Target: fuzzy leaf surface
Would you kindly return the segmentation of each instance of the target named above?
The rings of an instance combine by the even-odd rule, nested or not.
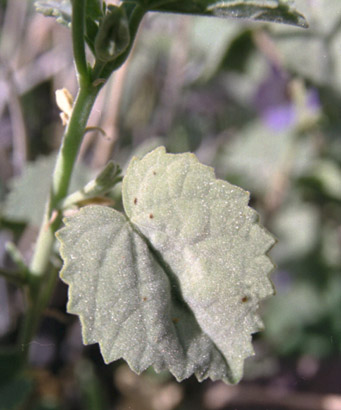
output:
[[[66,219],[66,227],[58,232],[64,264],[61,278],[70,285],[68,311],[80,315],[85,343],[99,343],[105,361],[110,362],[121,357],[138,373],[153,365],[157,371],[169,369],[179,381],[194,373],[200,381],[208,377],[236,383],[242,376],[244,359],[253,354],[251,334],[261,329],[262,324],[257,312],[259,301],[274,292],[268,276],[273,267],[266,254],[275,241],[258,223],[258,216],[248,205],[249,196],[247,192],[215,177],[212,169],[199,163],[193,154],[166,154],[164,148],[158,148],[140,160],[135,158],[131,162],[123,182],[123,199],[126,216],[110,208],[95,206],[84,208],[76,215]]]

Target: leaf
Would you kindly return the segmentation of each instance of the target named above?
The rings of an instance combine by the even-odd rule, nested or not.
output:
[[[46,16],[55,17],[57,22],[64,25],[69,26],[71,25],[72,8],[70,0],[39,0],[34,3],[36,8],[36,11],[41,13]],[[103,14],[103,4],[102,0],[87,0],[86,9],[86,17],[92,21],[95,21],[101,18]]]
[[[298,6],[306,16],[310,23],[310,27],[309,31],[304,31],[294,28],[275,26],[271,27],[272,34],[272,38],[282,57],[283,65],[298,75],[319,86],[329,86],[334,90],[341,91],[341,78],[340,74],[341,66],[340,48],[341,38],[340,16],[341,8],[341,4],[339,0],[328,0],[328,7],[325,0],[315,0],[313,7],[310,0],[295,0]]]
[[[129,21],[124,7],[110,6],[99,27],[98,33],[95,39],[94,47],[96,58],[100,61],[107,62],[112,61],[124,52],[128,47],[130,43],[130,38]]]
[[[55,17],[57,22],[63,25],[70,26],[71,24],[71,19],[72,11],[71,4],[70,0],[47,0],[45,1],[36,1],[35,3],[36,11],[41,13],[47,16]]]
[[[275,175],[279,175],[285,167],[291,147],[295,144],[296,148],[295,153],[292,157],[291,173],[293,177],[300,175],[307,170],[314,158],[314,147],[310,139],[302,139],[298,140],[293,125],[288,129],[277,131],[270,128],[260,121],[252,121],[239,131],[238,137],[228,142],[220,151],[219,167],[220,171],[223,175],[234,175],[243,180],[243,185],[257,193],[264,194],[273,183]]]
[[[228,17],[290,24],[303,27],[308,27],[307,20],[291,6],[287,0],[224,0],[220,1],[214,0],[187,0],[163,1],[153,0],[148,3],[149,10],[153,11],[170,12],[201,15],[205,16]]]
[[[242,376],[244,358],[253,354],[251,334],[261,329],[262,324],[257,312],[259,300],[274,293],[268,275],[274,266],[265,254],[274,243],[274,239],[259,225],[256,212],[247,206],[249,196],[247,192],[224,181],[215,179],[212,169],[199,163],[193,154],[169,154],[161,147],[148,154],[141,160],[132,159],[123,182],[123,200],[126,216],[110,208],[95,206],[85,207],[74,216],[65,220],[66,225],[57,235],[61,243],[61,253],[65,263],[60,277],[70,285],[68,311],[81,317],[84,344],[99,342],[103,357],[107,363],[122,357],[137,374],[153,364],[157,372],[168,368],[179,381],[194,373],[200,381],[208,377],[236,383]]]
[[[31,163],[27,163],[21,176],[13,178],[10,185],[10,191],[5,201],[3,212],[3,216],[10,220],[25,222],[35,226],[39,226],[42,220],[46,200],[49,192],[56,156],[54,154],[47,157],[42,157]],[[77,189],[82,188],[89,179],[89,171],[84,165],[78,164],[75,169],[75,172],[72,178],[69,191],[72,192]]]
[[[87,0],[86,3],[86,13],[87,17],[92,18],[90,19],[96,20],[100,19],[103,15],[103,0]]]
[[[287,204],[283,205],[280,212],[277,212],[272,221],[272,229],[276,236],[280,242],[280,246],[276,247],[272,255],[274,259],[279,266],[284,266],[287,261],[297,260],[315,252],[316,244],[316,238],[318,237],[320,229],[319,224],[319,217],[318,210],[310,203],[303,202],[293,194]]]

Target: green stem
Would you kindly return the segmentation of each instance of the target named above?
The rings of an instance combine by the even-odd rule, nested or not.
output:
[[[71,26],[72,34],[73,47],[74,57],[76,67],[79,77],[79,82],[81,87],[87,85],[89,81],[89,75],[87,65],[85,50],[85,43],[84,39],[85,27],[85,18],[86,0],[72,0],[72,22]]]
[[[58,203],[66,197],[74,165],[83,136],[86,125],[90,112],[100,88],[90,87],[80,89],[75,103],[69,123],[64,136],[61,148],[58,154],[52,182],[52,186],[43,221],[38,238],[34,255],[30,267],[31,274],[39,276],[44,274],[49,264],[50,256],[54,240],[54,235],[60,224],[60,218],[50,224],[50,221],[53,211],[58,208]]]
[[[57,208],[59,203],[67,194],[72,172],[76,159],[90,112],[100,88],[90,87],[80,88],[72,113],[70,120],[63,139],[62,145],[58,154],[55,168],[52,180],[52,185],[43,220],[38,237],[32,261],[30,267],[30,285],[27,292],[27,310],[22,327],[20,337],[20,343],[22,348],[24,361],[26,360],[30,342],[38,326],[42,314],[52,294],[57,278],[55,271],[51,271],[50,264],[50,259],[55,239],[55,233],[61,223],[61,218],[59,215],[54,222],[50,222],[53,213]]]
[[[64,135],[61,147],[58,154],[52,180],[52,185],[45,209],[44,216],[29,269],[28,282],[26,289],[27,311],[22,323],[19,341],[23,352],[23,365],[26,361],[29,345],[37,328],[42,314],[52,294],[57,278],[57,270],[51,267],[50,261],[55,239],[55,233],[61,223],[61,216],[56,212],[59,202],[66,197],[73,169],[91,110],[100,88],[90,85],[90,78],[87,66],[84,37],[86,0],[72,0],[72,36],[74,56],[80,87],[67,128]]]
[[[26,361],[30,343],[38,327],[41,316],[49,301],[55,286],[58,275],[56,269],[51,268],[50,260],[55,240],[55,233],[61,224],[61,216],[58,212],[59,207],[67,194],[73,169],[91,110],[101,86],[90,85],[90,77],[87,66],[84,39],[86,0],[72,0],[72,36],[75,62],[79,78],[79,90],[67,128],[64,135],[61,147],[58,154],[52,180],[52,184],[43,219],[29,271],[29,281],[26,289],[27,311],[23,321],[19,340],[23,353],[23,365]],[[104,72],[106,78],[125,61],[128,56],[139,25],[145,13],[141,7],[137,6],[131,16],[130,23],[132,41],[127,51],[115,61],[105,66],[95,64],[94,71],[97,74]],[[94,75],[93,80],[99,79],[99,76]]]

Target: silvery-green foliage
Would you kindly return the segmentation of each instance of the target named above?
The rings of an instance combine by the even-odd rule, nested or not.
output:
[[[172,1],[148,0],[147,4],[148,10],[159,11],[163,11],[212,16],[221,17],[229,17],[281,23],[296,25],[303,27],[307,27],[307,23],[304,17],[292,6],[293,2],[285,0],[207,0],[178,0]],[[140,0],[140,3],[145,3],[145,0]]]
[[[249,193],[224,181],[216,179],[212,169],[199,163],[193,154],[168,154],[161,146],[140,160],[135,158],[131,161],[123,181],[122,191],[125,214],[107,207],[91,206],[83,208],[75,215],[65,219],[66,226],[58,232],[64,264],[61,277],[69,286],[68,312],[80,315],[84,342],[88,344],[98,342],[105,361],[110,362],[123,357],[138,374],[152,365],[158,371],[168,369],[180,381],[194,373],[200,381],[208,377],[234,383],[242,377],[244,359],[253,354],[251,335],[263,327],[257,311],[260,300],[272,294],[274,289],[268,277],[273,267],[266,253],[274,243],[273,237],[259,224],[256,212],[248,206]]]
[[[314,0],[313,2],[308,0],[296,0],[297,6],[304,14],[309,21],[310,27],[307,31],[297,29],[293,27],[287,27],[275,25],[271,26],[272,37],[281,55],[283,66],[298,74],[299,76],[307,79],[317,85],[328,86],[340,93],[341,87],[341,78],[340,74],[341,66],[340,48],[341,38],[340,18],[341,8],[341,2],[338,0]]]
[[[191,14],[206,16],[229,17],[289,24],[302,27],[307,27],[307,23],[303,15],[298,12],[294,7],[294,2],[286,0],[200,0],[124,0],[121,2],[126,4],[129,9],[135,4],[139,4],[147,11],[152,11]],[[37,11],[49,16],[57,17],[57,21],[63,24],[69,25],[71,21],[71,4],[70,0],[38,0],[36,4]],[[105,4],[98,0],[89,0],[87,7],[87,16],[97,19],[101,14],[101,10]]]

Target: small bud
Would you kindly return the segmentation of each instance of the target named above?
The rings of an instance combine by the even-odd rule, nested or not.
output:
[[[63,125],[65,126],[68,122],[72,112],[73,106],[73,98],[69,91],[65,88],[61,89],[57,89],[55,94],[56,96],[56,102],[58,107],[61,111],[60,117],[61,117]]]
[[[100,24],[98,33],[95,39],[95,53],[97,58],[101,61],[111,61],[120,55],[128,48],[130,41],[129,25],[125,10],[121,7],[113,6],[108,7],[109,12],[105,16]]]

